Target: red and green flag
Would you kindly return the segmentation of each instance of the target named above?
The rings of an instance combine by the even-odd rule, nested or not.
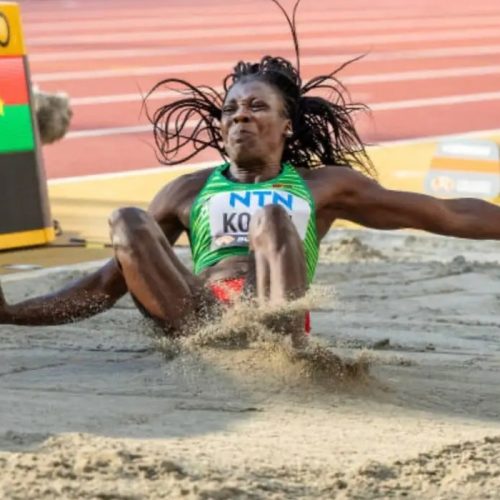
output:
[[[0,59],[0,154],[33,150],[35,146],[28,89],[26,78],[25,59],[22,57],[6,57]]]

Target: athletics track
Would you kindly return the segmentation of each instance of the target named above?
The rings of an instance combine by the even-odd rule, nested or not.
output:
[[[179,0],[134,2],[129,0],[26,0],[21,2],[24,29],[33,81],[46,91],[65,90],[71,97],[74,115],[71,131],[64,141],[44,148],[45,167],[49,181],[53,215],[73,231],[91,239],[107,239],[106,216],[114,206],[126,204],[144,205],[165,181],[187,169],[158,169],[150,126],[144,116],[140,116],[141,95],[162,77],[175,76],[218,87],[222,78],[238,59],[256,60],[268,52],[293,58],[291,38],[282,14],[267,0]],[[442,2],[423,0],[303,0],[297,20],[302,51],[302,71],[305,78],[330,71],[350,58],[366,53],[366,57],[347,68],[339,76],[349,89],[353,100],[368,103],[373,114],[359,119],[358,127],[366,142],[393,145],[371,151],[385,185],[418,190],[433,150],[435,136],[472,133],[481,136],[500,137],[500,2],[493,0]],[[194,160],[197,164],[217,160],[216,153],[206,151]],[[162,100],[151,100],[152,108]],[[168,92],[161,99],[172,98]]]

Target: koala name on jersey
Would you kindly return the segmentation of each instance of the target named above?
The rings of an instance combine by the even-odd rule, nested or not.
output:
[[[305,238],[306,232],[311,210],[307,201],[286,191],[274,189],[258,190],[219,193],[211,197],[208,202],[208,209],[213,249],[224,247],[248,245],[248,232],[252,215],[264,206],[272,204],[281,206],[286,210],[295,226],[301,239]]]

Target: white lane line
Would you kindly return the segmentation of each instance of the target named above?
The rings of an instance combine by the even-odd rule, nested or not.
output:
[[[469,94],[439,97],[376,103],[369,105],[370,109],[377,112],[404,109],[408,109],[426,107],[432,107],[479,102],[500,100],[500,92],[486,92],[488,93]],[[148,133],[152,132],[152,124],[143,125],[105,128],[74,131],[68,133],[65,138],[68,139],[81,139],[88,138],[141,133]],[[196,125],[197,121],[191,120],[186,123],[186,129],[188,130]]]
[[[241,4],[236,7],[237,11],[231,11],[226,2],[224,9],[219,10],[208,5],[203,7],[203,16],[199,15],[199,9],[193,8],[177,7],[173,10],[163,8],[159,9],[150,8],[132,9],[125,11],[108,10],[100,11],[93,9],[79,9],[74,18],[59,19],[58,23],[54,22],[55,14],[48,13],[47,20],[39,13],[32,12],[28,10],[23,13],[23,24],[28,27],[46,26],[51,30],[55,30],[68,23],[71,28],[73,22],[77,28],[79,23],[98,23],[105,20],[129,22],[135,19],[143,19],[145,12],[157,18],[166,18],[170,17],[177,26],[187,18],[192,22],[203,25],[226,18],[234,21],[235,18],[245,18],[255,15],[256,10],[254,6],[246,10]],[[400,9],[389,8],[340,10],[335,8],[335,20],[345,20],[384,19],[418,17],[422,16],[422,10],[417,8],[412,10],[409,5],[408,8]],[[484,9],[471,8],[454,11],[454,15],[471,17],[485,15],[493,15],[498,14],[498,8]],[[265,13],[267,18],[273,16],[277,20],[281,20],[279,12],[270,9]],[[317,2],[314,8],[323,13],[333,10]],[[300,23],[311,14],[304,8],[300,14]]]
[[[261,14],[256,13],[238,18],[231,16],[224,18],[218,16],[207,16],[176,18],[162,17],[150,17],[127,19],[115,19],[80,22],[71,21],[64,23],[36,23],[24,25],[24,33],[28,40],[37,33],[46,31],[59,34],[81,30],[88,30],[93,33],[102,30],[115,31],[119,29],[126,29],[128,34],[136,29],[155,28],[206,26],[216,27],[229,26],[247,26],[251,24],[260,25],[275,23],[277,19],[263,19]],[[337,13],[333,10],[327,11],[304,12],[300,17],[300,24],[329,21],[334,23],[333,31],[383,30],[392,29],[413,28],[417,26],[422,28],[467,27],[490,26],[500,23],[500,15],[482,16],[476,16],[448,17],[415,15],[414,17],[407,14],[402,18],[388,19],[384,16],[379,19],[371,19],[365,20],[353,19],[339,20]]]
[[[151,124],[146,125],[131,126],[117,127],[113,127],[97,129],[91,129],[72,131],[66,134],[65,139],[69,140],[78,139],[84,139],[98,137],[133,134],[152,132],[153,129]],[[190,129],[197,124],[195,121],[188,121],[186,124],[186,129]]]
[[[146,76],[155,75],[159,78],[171,74],[182,75],[186,73],[194,73],[216,71],[224,71],[228,72],[233,68],[235,61],[214,62],[160,66],[129,67],[99,70],[41,73],[35,73],[32,78],[36,83],[99,79]],[[421,70],[420,73],[427,73],[430,75],[448,71],[453,77],[453,73],[463,70],[464,72],[472,71],[471,75],[481,74],[481,68],[488,72],[488,68],[496,68],[499,66],[476,66],[460,68],[451,68],[439,70]],[[328,64],[331,60],[331,56],[313,56],[301,58],[301,64],[304,66],[310,66]],[[384,79],[386,75],[397,74],[395,73],[383,73],[379,76]],[[347,77],[342,79],[345,83],[349,78],[356,78],[354,77]],[[479,73],[473,73],[475,67]]]
[[[186,26],[192,27],[199,26],[220,26],[256,23],[262,22],[262,15],[257,15],[254,10],[252,13],[238,18],[231,14],[225,16],[215,15],[210,16],[206,15],[201,16],[175,17],[160,16],[152,17],[135,17],[127,19],[104,19],[81,21],[68,21],[63,23],[57,22],[38,22],[24,23],[24,34],[28,39],[38,33],[49,32],[52,34],[57,33],[84,31],[88,30],[95,33],[97,31],[115,31],[118,29],[124,29],[133,30],[139,28],[164,28]],[[334,20],[336,18],[328,13],[317,11],[315,12],[309,12],[301,18],[301,22],[323,20],[330,17]],[[278,21],[276,19],[266,20],[267,24]],[[482,17],[478,18],[481,22]]]
[[[60,178],[50,179],[48,181],[49,186],[70,184],[88,181],[122,178],[187,170],[196,170],[213,167],[222,161],[220,158],[213,158],[215,160],[196,163],[189,163],[182,165],[169,167],[165,166],[158,166],[142,169],[131,170],[123,172],[117,172]],[[368,147],[368,149],[377,149],[410,145],[416,145],[426,143],[452,139],[466,139],[478,137],[495,136],[500,135],[500,129],[485,130],[462,133],[429,136],[425,136],[416,138],[382,142],[376,145]]]
[[[98,96],[78,97],[71,97],[71,107],[73,108],[81,106],[109,104],[131,102],[142,102],[144,96],[138,93],[129,93],[127,94],[118,94]],[[177,96],[179,96],[179,93],[174,91],[158,91],[151,95],[151,97],[147,100],[162,100]],[[222,91],[222,87],[214,87],[218,92]]]
[[[425,136],[414,138],[389,141],[385,141],[370,147],[369,149],[379,149],[389,147],[396,147],[410,145],[416,145],[431,142],[438,142],[443,140],[466,139],[479,137],[496,136],[500,136],[500,129],[488,129],[490,130],[473,131],[469,132],[449,134],[429,136]]]
[[[196,73],[219,70],[228,70],[233,67],[227,62],[219,62],[216,63],[178,64],[166,66],[152,66],[133,68],[127,68],[84,71],[73,71],[57,73],[39,73],[33,75],[33,80],[38,83],[43,82],[86,80],[101,78],[118,78],[132,76],[161,75],[175,74]],[[341,80],[345,83],[369,83],[375,81],[387,81],[383,78],[390,78],[394,75],[415,75],[404,79],[437,78],[459,76],[473,76],[494,73],[498,72],[499,65],[488,65],[486,66],[467,66],[463,67],[390,73],[384,73],[368,75],[347,76]],[[304,61],[302,66],[311,66],[322,64],[315,59],[311,61]]]
[[[79,176],[52,179],[48,180],[48,185],[57,185],[78,183],[84,181],[103,180],[107,179],[122,178],[162,173],[169,172],[173,172],[185,170],[186,168],[196,170],[213,167],[218,164],[216,162],[222,163],[221,159],[211,161],[200,162],[168,167],[166,166],[158,166],[121,172],[106,173],[100,174],[94,174]]]
[[[188,54],[200,54],[209,48],[200,47],[168,48],[130,49],[123,49],[88,51],[74,51],[54,52],[30,55],[30,62],[69,61],[82,60],[128,59],[151,58],[157,56]],[[390,60],[435,58],[492,55],[500,54],[500,45],[467,46],[423,49],[416,49],[380,52],[369,52],[361,62],[386,61]],[[325,56],[302,56],[303,61],[315,61],[319,63],[341,63],[360,55],[360,51],[356,53],[351,52]],[[210,51],[217,52],[225,52],[225,46],[211,46]],[[292,55],[292,47],[287,48],[286,52]]]
[[[289,28],[283,24],[279,25],[254,27],[256,26],[234,28],[165,30],[136,32],[117,32],[113,33],[59,36],[41,37],[34,37],[27,40],[28,47],[35,47],[55,45],[97,45],[105,43],[127,43],[151,41],[198,40],[205,42],[209,39],[240,37],[247,37],[244,43],[252,47],[251,39],[255,40],[258,35],[289,35]],[[394,34],[390,33],[381,35],[373,34],[356,35],[340,37],[333,40],[332,46],[360,44],[391,43],[398,42],[430,40],[469,39],[492,37],[498,38],[499,28],[487,28],[447,30],[436,32],[406,32]],[[333,30],[332,22],[312,23],[304,25],[301,29],[302,38],[305,42],[304,34],[324,32],[331,35]],[[267,42],[274,47],[274,41]]]
[[[478,66],[438,69],[436,70],[421,70],[400,72],[360,75],[347,76],[341,80],[345,85],[373,83],[379,83],[421,80],[455,78],[460,77],[494,75],[500,73],[500,65],[488,65],[484,66]]]
[[[494,45],[490,46],[466,47],[457,47],[437,49],[403,51],[397,52],[389,52],[370,54],[357,63],[365,62],[399,60],[438,58],[457,56],[458,57],[470,55],[474,56],[500,54],[500,45]],[[72,97],[71,101],[72,107],[105,104],[132,102],[141,102],[143,99],[143,95],[136,93],[129,93],[125,94],[114,94],[98,96]],[[343,54],[334,56],[314,56],[302,58],[303,64],[333,64],[342,63],[360,54]],[[179,95],[174,91],[158,91],[151,95],[150,100],[162,100]],[[223,87],[214,87],[217,91],[221,91]]]
[[[426,107],[446,106],[456,104],[461,104],[488,101],[500,100],[500,91],[498,92],[490,92],[474,94],[469,94],[449,96],[408,100],[389,102],[375,103],[369,106],[372,111],[384,111],[415,108]]]
[[[164,41],[181,40],[204,40],[223,37],[255,37],[265,35],[289,34],[289,28],[284,22],[279,24],[254,26],[248,25],[225,28],[219,27],[211,28],[203,27],[192,29],[180,28],[166,30],[128,31],[105,33],[73,34],[57,36],[47,36],[33,37],[27,40],[28,46],[35,47],[57,44],[88,44],[92,45],[105,43],[122,42],[128,43],[160,40]],[[309,23],[301,29],[301,33],[320,32],[332,32],[332,22],[318,22],[316,23]]]
[[[185,64],[178,65],[122,68],[100,70],[43,73],[34,74],[32,79],[38,82],[44,82],[84,80],[103,78],[111,78],[135,76],[157,75],[170,74],[182,74],[182,72],[197,72],[219,70],[229,71],[234,65],[234,61],[230,62],[211,63]]]
[[[174,5],[170,8],[165,2],[162,7],[158,7],[158,1],[153,3],[137,2],[135,6],[120,5],[120,7],[105,5],[110,4],[108,0],[101,0],[93,3],[87,0],[78,4],[73,0],[66,0],[66,4],[72,2],[73,6],[61,5],[61,0],[52,5],[44,3],[48,0],[33,0],[29,9],[25,9],[23,16],[24,22],[36,22],[45,21],[52,22],[57,19],[63,22],[73,19],[78,20],[91,20],[123,18],[129,19],[142,16],[146,12],[156,16],[177,15],[181,12],[185,15],[200,15],[200,8],[196,5]],[[208,3],[204,1],[203,12],[211,15],[226,14],[232,10],[227,1],[216,2],[212,0]],[[235,10],[231,14],[255,13],[255,0],[239,0],[234,4]],[[316,4],[321,8],[320,1]],[[482,13],[488,12],[483,8]]]
[[[234,14],[218,15],[212,15],[177,17],[158,16],[154,17],[136,17],[128,19],[111,19],[84,21],[69,21],[64,23],[44,22],[24,23],[24,34],[29,38],[32,34],[48,31],[52,33],[63,33],[67,31],[89,30],[93,32],[100,30],[114,30],[122,28],[130,30],[138,28],[150,28],[155,27],[160,28],[185,26],[189,27],[200,26],[227,26],[246,25],[255,23],[260,25],[279,22],[278,16],[267,17],[264,21],[261,14],[257,14],[255,10],[237,18]],[[387,17],[378,12],[371,16],[362,20],[353,14],[347,18],[339,19],[338,12],[317,10],[302,13],[300,23],[330,20],[336,23],[345,23],[349,25],[353,23],[370,26],[372,22],[388,22]],[[469,25],[475,21],[489,23],[484,19],[492,19],[495,23],[495,16],[470,17]],[[409,17],[407,13],[398,15],[405,19]],[[467,19],[464,17],[457,17],[456,19]],[[394,21],[400,21],[397,17]],[[420,17],[417,13],[413,15]],[[428,20],[424,16],[423,20]]]
[[[95,96],[75,97],[71,98],[71,107],[86,106],[92,106],[98,104],[112,104],[126,102],[142,102],[145,96],[138,92],[133,94],[114,94]],[[169,98],[179,96],[179,92],[172,90],[159,90],[149,96],[148,101],[169,99]],[[307,65],[307,64],[312,62],[317,63],[318,59],[314,57],[312,58],[303,58],[303,63]],[[340,56],[339,59],[345,61],[352,57],[352,53],[348,56]],[[328,58],[328,61],[321,59],[323,61],[321,64],[328,62],[334,62],[334,58]],[[222,87],[217,86],[213,88],[218,92],[222,92]],[[500,53],[500,45],[497,45],[495,51]],[[393,59],[388,53],[387,60]],[[444,49],[438,49],[439,53],[446,50]],[[381,57],[380,60],[386,60],[386,57]],[[403,53],[395,55],[400,55],[403,59]],[[385,56],[385,54],[380,54],[381,56]],[[372,58],[371,54],[369,57]]]

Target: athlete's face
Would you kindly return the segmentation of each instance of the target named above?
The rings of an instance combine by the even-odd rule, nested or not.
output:
[[[287,135],[291,129],[291,120],[286,116],[283,98],[279,92],[273,86],[259,80],[251,80],[246,82],[235,84],[228,93],[223,106],[221,124],[221,131],[226,151],[231,161],[237,164],[272,163],[280,163]]]

